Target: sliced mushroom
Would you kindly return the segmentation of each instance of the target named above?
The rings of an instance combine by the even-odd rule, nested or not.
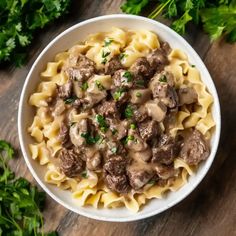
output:
[[[93,156],[89,157],[87,157],[86,164],[87,168],[90,170],[96,170],[100,169],[102,161],[102,157],[100,153],[101,152],[96,152]]]
[[[160,101],[155,99],[156,100],[151,100],[147,102],[146,102],[145,106],[147,109],[148,115],[152,117],[152,118],[158,122],[159,122],[163,121],[166,115],[167,109],[165,105]]]
[[[141,104],[145,102],[151,98],[151,90],[149,89],[134,89],[136,90],[131,90],[130,93],[131,99],[131,103],[136,104]]]
[[[85,139],[80,135],[83,133],[87,133],[88,129],[87,125],[87,121],[86,119],[82,119],[80,122],[75,124],[70,127],[69,135],[70,135],[71,142],[76,146],[80,146],[84,145],[85,141]]]

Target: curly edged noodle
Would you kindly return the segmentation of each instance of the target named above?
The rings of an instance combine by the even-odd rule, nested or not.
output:
[[[29,100],[30,104],[36,107],[37,111],[32,124],[29,128],[28,131],[35,140],[35,144],[30,144],[29,147],[33,159],[38,160],[39,164],[47,166],[47,171],[45,175],[45,181],[62,189],[71,190],[79,206],[90,205],[97,208],[101,205],[112,208],[124,205],[131,211],[136,212],[140,209],[141,205],[145,204],[148,199],[157,198],[162,198],[164,193],[168,191],[176,191],[187,183],[188,176],[193,174],[194,168],[189,166],[182,160],[178,158],[174,160],[174,167],[181,172],[174,182],[170,182],[164,187],[158,186],[154,184],[147,184],[142,192],[136,192],[133,190],[127,195],[118,194],[110,190],[103,184],[101,176],[97,173],[90,171],[89,170],[86,177],[69,178],[59,171],[58,167],[55,165],[52,157],[62,148],[58,136],[62,117],[53,115],[47,113],[47,109],[48,103],[56,91],[56,84],[60,85],[65,84],[68,79],[61,68],[66,65],[68,56],[71,52],[81,53],[85,55],[96,63],[97,68],[102,68],[103,52],[107,49],[107,60],[116,55],[124,54],[121,61],[124,66],[129,67],[137,58],[147,55],[151,50],[161,47],[157,35],[147,30],[133,31],[125,31],[119,28],[112,28],[111,32],[94,34],[89,36],[85,42],[74,46],[66,52],[63,52],[56,55],[55,62],[49,62],[45,71],[41,73],[41,77],[42,81],[39,85],[36,92],[32,94]],[[170,131],[173,136],[179,131],[191,127],[196,127],[205,137],[210,138],[211,134],[211,129],[215,124],[212,118],[211,111],[212,97],[207,91],[206,86],[202,83],[198,70],[190,65],[187,57],[181,50],[175,49],[169,54],[170,65],[165,68],[174,74],[176,87],[180,88],[185,85],[192,86],[196,91],[198,95],[198,103],[192,112],[185,106],[177,113],[176,122]],[[69,116],[70,122],[78,122],[82,119],[88,117],[87,113],[76,114],[73,110]],[[112,81],[110,76],[96,75],[96,80],[100,80],[107,90],[110,86]],[[98,92],[91,82],[88,86],[88,91],[94,96]]]

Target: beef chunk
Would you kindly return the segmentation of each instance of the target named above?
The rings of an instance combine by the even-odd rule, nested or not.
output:
[[[137,105],[130,105],[131,108],[133,112],[133,117],[131,118],[135,119],[133,120],[137,122],[141,122],[145,120],[148,116],[148,114],[146,108],[143,106],[138,107]]]
[[[69,131],[69,127],[64,123],[62,123],[60,127],[59,137],[59,141],[60,140],[63,147],[68,148],[72,145],[71,141],[70,140]]]
[[[103,116],[108,117],[118,117],[118,112],[115,101],[111,100],[112,101],[105,101],[101,103],[101,104],[97,106],[97,113]]]
[[[97,152],[92,156],[87,156],[86,165],[86,167],[90,170],[94,171],[95,170],[99,170],[101,167],[102,161],[102,157],[100,153],[101,152]]]
[[[176,107],[178,104],[178,97],[174,87],[174,81],[173,76],[171,73],[167,72],[162,72],[162,73],[155,76],[152,80],[150,84],[150,87],[152,91],[154,99],[155,98],[161,99],[159,100],[164,103],[167,107],[172,108]]]
[[[78,155],[78,153],[77,155],[73,149],[66,150],[68,149],[63,148],[60,152],[59,154],[60,164],[60,170],[68,177],[74,177],[76,176],[83,171],[84,162],[83,164],[83,162]]]
[[[169,62],[167,57],[165,51],[160,49],[157,49],[155,50],[147,56],[147,61],[149,62],[150,66],[150,70],[159,71],[163,70],[164,66],[168,64]]]
[[[160,44],[162,52],[166,54],[166,55],[170,54],[171,50],[172,50],[170,46],[167,42],[161,42],[161,46]]]
[[[119,175],[117,176],[113,175],[109,175],[109,174],[105,176],[105,182],[108,188],[119,193],[127,193],[130,187],[129,184],[128,179],[126,175]]]
[[[152,162],[155,163],[159,163],[168,165],[172,163],[173,163],[174,158],[178,156],[181,143],[181,139],[178,137],[175,138],[175,139],[167,135],[162,135],[157,145],[153,147],[152,151],[153,153]]]
[[[181,106],[185,104],[191,104],[197,102],[198,96],[194,88],[191,88],[187,87],[185,88],[181,88],[177,91],[179,100],[179,105]]]
[[[170,178],[174,177],[178,175],[179,169],[174,169],[174,166],[172,165],[166,165],[160,164],[156,164],[155,167],[156,172],[159,177],[160,178],[166,180]]]
[[[57,90],[58,96],[62,99],[66,99],[70,97],[71,97],[72,94],[73,84],[71,80],[67,80],[69,81],[63,85],[59,86],[58,84],[57,86]]]
[[[129,179],[129,180],[131,187],[135,190],[137,190],[141,188],[146,184],[148,183],[148,182],[154,175],[155,174],[153,170],[149,168],[145,168],[145,166],[135,166],[135,163],[133,167],[132,164],[129,168],[128,166],[127,172]]]
[[[112,59],[105,64],[105,74],[112,75],[118,70],[123,68],[123,67],[118,57],[113,57]]]
[[[159,132],[159,128],[158,124],[155,120],[151,120],[151,121],[148,119],[144,121],[138,125],[140,135],[142,139],[147,140],[148,140],[156,136]]]
[[[191,135],[184,140],[184,142],[180,155],[187,164],[192,165],[198,165],[202,160],[206,160],[210,153],[209,147],[205,140],[203,136],[199,131],[195,130],[194,130]]]
[[[95,72],[95,63],[91,60],[85,56],[81,54],[79,54],[75,56],[69,60],[71,61],[70,65],[74,65],[73,66],[66,69],[66,72],[69,77],[70,78],[74,80],[82,81],[86,80],[92,76]]]
[[[130,68],[130,70],[134,76],[135,77],[136,77],[140,78],[141,75],[141,78],[149,78],[153,75],[153,72],[146,57],[140,57],[142,58],[138,58]]]
[[[116,88],[131,88],[133,84],[133,74],[129,71],[121,69],[119,70],[117,70],[114,74],[112,78],[113,80],[113,84],[114,82],[113,86]]]
[[[127,159],[124,157],[117,155],[115,156],[113,156],[107,160],[103,167],[105,171],[112,175],[120,175],[125,174],[127,162]]]

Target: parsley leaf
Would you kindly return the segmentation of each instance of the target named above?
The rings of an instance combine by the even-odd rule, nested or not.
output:
[[[165,82],[166,84],[167,80],[167,77],[164,75],[162,75],[159,79],[160,82]]]
[[[129,105],[128,105],[125,110],[125,117],[128,118],[132,118],[133,116],[133,108]]]
[[[102,91],[103,90],[105,90],[104,86],[102,85],[100,81],[96,80],[95,82],[97,87],[98,87],[98,89]]]
[[[115,101],[119,101],[125,91],[125,89],[123,88],[119,88],[114,92],[113,97]]]
[[[84,82],[81,87],[82,90],[85,91],[88,89],[88,82]]]
[[[78,97],[73,96],[75,97],[71,97],[64,100],[65,104],[69,104],[74,103],[77,98]]]
[[[104,41],[104,47],[106,47],[110,45],[114,40],[110,38],[106,39]]]
[[[31,185],[26,179],[22,178],[15,178],[13,173],[8,166],[8,161],[12,159],[14,154],[14,151],[11,145],[4,140],[0,140],[0,235],[57,235],[56,232],[45,234],[42,231],[43,221],[43,217],[41,211],[43,208],[45,201],[45,193],[38,190],[37,187]]]
[[[106,123],[106,119],[101,115],[100,114],[96,115],[96,120],[99,125],[99,126],[103,132],[106,132],[109,127],[110,126]]]
[[[100,136],[99,135],[93,136],[88,133],[82,133],[81,136],[82,137],[85,139],[87,144],[91,145],[96,143],[100,140]]]
[[[125,71],[123,75],[123,78],[124,76],[127,80],[127,82],[131,82],[132,80],[132,76],[131,72],[127,71]]]

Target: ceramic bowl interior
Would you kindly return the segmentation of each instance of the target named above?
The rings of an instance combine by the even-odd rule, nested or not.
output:
[[[41,186],[52,198],[65,207],[75,212],[85,216],[99,220],[123,222],[141,219],[157,214],[173,206],[182,200],[191,193],[200,182],[206,174],[211,165],[217,150],[220,134],[221,121],[220,120],[220,108],[217,93],[213,82],[210,75],[201,59],[193,49],[182,37],[166,26],[158,22],[141,17],[128,15],[109,15],[95,18],[79,23],[68,29],[55,38],[41,53],[33,65],[26,79],[21,96],[19,107],[18,120],[18,128],[21,147],[24,157],[29,169],[37,181]],[[47,62],[52,61],[56,53],[66,50],[78,42],[84,40],[88,34],[104,31],[109,31],[113,26],[129,29],[144,29],[153,31],[163,40],[168,42],[172,48],[178,48],[182,50],[188,55],[190,63],[195,64],[201,74],[201,78],[214,98],[213,110],[213,116],[216,123],[215,131],[211,141],[211,153],[208,159],[201,164],[196,174],[190,177],[188,183],[178,191],[168,193],[164,199],[152,199],[137,213],[129,212],[126,208],[108,209],[96,209],[92,207],[79,207],[69,191],[64,191],[54,186],[44,182],[45,167],[39,165],[36,161],[32,160],[29,150],[28,145],[34,142],[27,132],[27,127],[29,127],[33,119],[34,113],[34,109],[28,105],[29,96],[34,92],[36,87],[39,82],[39,75],[45,68]]]

